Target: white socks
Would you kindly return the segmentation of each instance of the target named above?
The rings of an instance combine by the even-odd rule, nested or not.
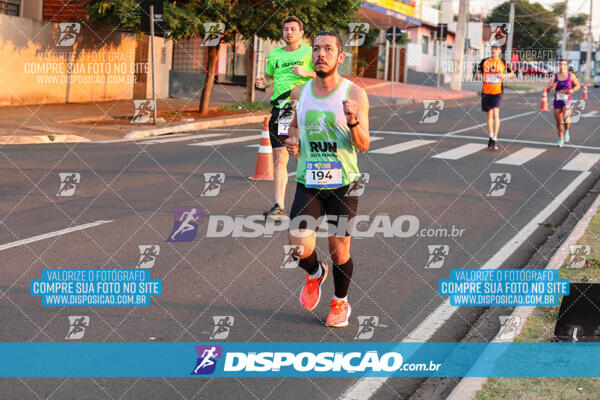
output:
[[[317,273],[316,271],[315,274],[309,275],[309,278],[312,279],[318,279],[322,276],[323,272],[323,267],[322,267],[319,262]]]

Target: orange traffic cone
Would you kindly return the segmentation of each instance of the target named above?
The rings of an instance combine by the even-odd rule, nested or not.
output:
[[[268,126],[269,118],[265,117],[263,122],[263,126],[261,136],[258,152],[258,154],[254,176],[250,177],[251,180],[274,180],[273,154],[269,136],[269,130]]]
[[[588,90],[587,85],[584,85],[582,99],[587,100],[588,98]]]
[[[540,111],[549,111],[548,105],[547,90],[548,89],[544,88],[542,98],[540,107]]]

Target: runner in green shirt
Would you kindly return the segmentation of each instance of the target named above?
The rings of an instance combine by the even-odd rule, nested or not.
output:
[[[302,44],[303,32],[303,24],[296,16],[290,16],[283,23],[283,39],[287,45],[270,51],[268,58],[265,78],[258,78],[256,82],[257,88],[265,88],[273,84],[273,95],[270,102],[273,106],[269,123],[270,139],[274,154],[275,168],[274,180],[275,186],[275,203],[271,209],[264,213],[265,217],[280,220],[287,218],[285,211],[285,192],[288,180],[287,167],[289,156],[284,143],[287,136],[287,129],[291,121],[293,110],[292,104],[289,100],[291,91],[295,86],[302,84],[315,77],[312,61],[312,46]]]

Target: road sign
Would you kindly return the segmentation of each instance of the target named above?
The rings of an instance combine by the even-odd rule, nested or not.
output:
[[[150,24],[150,6],[154,6],[154,35],[159,36],[164,36],[165,32],[164,21],[164,13],[163,0],[140,0],[141,28],[142,32],[147,34],[151,34]]]
[[[439,23],[437,26],[437,40],[445,41],[447,39],[448,25],[449,24],[443,23]]]
[[[391,27],[386,30],[386,39],[391,42],[393,43],[394,42],[393,38],[394,34],[394,27]],[[400,28],[396,28],[395,33],[395,43],[399,43],[400,39],[401,40],[404,33]]]

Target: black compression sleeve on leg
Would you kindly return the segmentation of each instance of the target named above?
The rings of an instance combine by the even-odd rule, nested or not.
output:
[[[309,256],[299,261],[299,267],[303,269],[310,275],[311,275],[315,274],[318,270],[319,265],[318,264],[318,259],[316,253],[316,251],[312,251],[314,252]]]
[[[351,279],[353,271],[353,263],[352,258],[349,258],[347,262],[341,265],[333,264],[333,274],[335,290],[335,296],[339,298],[346,297]]]

